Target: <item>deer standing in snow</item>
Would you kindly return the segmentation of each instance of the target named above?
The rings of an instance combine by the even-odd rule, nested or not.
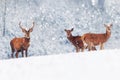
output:
[[[18,57],[18,53],[21,52],[22,53],[22,57],[24,57],[24,50],[25,52],[26,58],[28,55],[27,50],[28,52],[28,48],[30,45],[30,34],[33,30],[34,26],[34,21],[32,27],[28,30],[24,29],[21,24],[21,23],[20,21],[19,26],[21,29],[24,34],[25,32],[25,36],[20,38],[16,38],[16,37],[11,40],[10,43],[11,48],[12,52],[11,56],[13,59],[14,53],[15,51],[16,53],[15,55],[17,59]]]
[[[82,39],[81,41],[81,36],[72,36],[72,33],[71,32],[73,31],[73,27],[71,30],[67,30],[65,29],[66,34],[67,32],[67,37],[70,42],[75,46],[76,50],[76,52],[79,52],[81,48],[82,53],[84,50],[84,45]]]
[[[87,44],[89,49],[89,51],[93,49],[92,48],[98,45],[100,45],[100,50],[104,49],[104,43],[110,38],[111,34],[111,30],[112,24],[108,25],[104,24],[104,25],[106,28],[106,33],[97,34],[95,33],[87,33],[82,36],[82,38],[83,42]]]

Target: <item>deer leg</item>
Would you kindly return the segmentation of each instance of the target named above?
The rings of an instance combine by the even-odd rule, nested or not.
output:
[[[96,50],[96,49],[93,43],[91,43],[91,49],[92,51]]]
[[[76,52],[79,52],[79,47],[76,47]]]
[[[90,44],[86,45],[85,44],[84,49],[88,49],[88,51],[90,51],[89,46],[89,45]]]
[[[13,52],[11,55],[11,58],[15,58],[13,56]]]
[[[91,44],[91,50],[96,50],[96,49],[93,43],[91,42],[90,46]]]
[[[91,41],[88,46],[89,51],[93,50],[94,45],[93,44]]]
[[[90,51],[90,45],[88,45],[88,51]]]
[[[21,49],[22,57],[24,57],[23,49],[22,51]]]
[[[14,58],[13,56],[14,52],[13,54],[12,52],[11,57]]]
[[[91,50],[97,50],[95,46],[91,48],[93,49]]]
[[[18,50],[16,53],[16,58],[18,58]]]
[[[82,47],[81,50],[81,52],[84,52],[84,47]]]
[[[14,49],[12,48],[11,47],[12,52],[11,57],[14,58],[14,55],[13,57],[14,53]]]
[[[78,52],[77,46],[76,48],[76,52]]]
[[[92,49],[91,42],[89,42],[88,47],[88,51],[91,51]]]
[[[26,49],[25,52],[26,58],[28,56],[27,51]]]
[[[102,42],[102,49],[104,49],[104,44]]]
[[[12,58],[14,58],[14,55],[13,57],[14,53],[14,51],[11,55]]]
[[[14,55],[13,57],[14,53],[14,50],[12,50],[12,52],[11,57],[14,58]]]
[[[80,52],[80,47],[78,47],[78,52]]]
[[[105,49],[103,47],[103,43],[100,43],[100,50]]]
[[[88,49],[88,45],[83,48]]]

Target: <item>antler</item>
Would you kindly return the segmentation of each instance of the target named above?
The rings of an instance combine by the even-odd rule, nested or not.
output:
[[[111,22],[110,26],[112,27],[113,25]]]
[[[26,32],[26,31],[23,27],[22,29],[21,20],[19,23],[19,26],[22,30],[22,32]]]
[[[31,28],[34,28],[35,24],[35,23],[34,21]]]
[[[33,22],[32,27],[28,30],[31,32],[32,32],[35,24],[35,22]]]
[[[22,28],[21,24],[21,20],[19,23],[19,27]]]

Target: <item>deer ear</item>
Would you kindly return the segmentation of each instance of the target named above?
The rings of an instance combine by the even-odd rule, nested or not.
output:
[[[64,31],[67,31],[65,28]]]
[[[114,24],[110,24],[111,28],[113,25]]]
[[[108,27],[106,26],[108,25],[104,24],[105,27]]]
[[[29,32],[32,32],[33,31],[33,27],[29,29]]]
[[[26,30],[25,29],[20,26],[20,27],[23,33],[24,32],[25,34]]]
[[[22,28],[22,32],[26,33],[26,30]]]
[[[70,30],[73,31],[75,29],[73,28]]]

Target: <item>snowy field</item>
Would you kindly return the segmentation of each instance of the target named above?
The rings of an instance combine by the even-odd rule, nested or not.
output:
[[[71,53],[67,54],[53,55],[36,57],[32,57],[15,59],[4,60],[0,60],[0,80],[120,80],[120,50],[118,49],[113,49],[115,50],[110,50],[96,51],[80,53]]]
[[[120,7],[120,0],[0,0],[0,80],[120,80]],[[88,52],[86,49],[85,52],[75,53],[75,49],[73,45],[69,42],[66,36],[64,29],[69,29],[74,28],[73,35],[82,35],[89,32],[94,33],[105,33],[105,29],[104,24],[113,24],[111,31],[111,35],[108,41],[104,45],[104,50],[100,51],[98,46],[96,47],[98,51],[94,51]],[[28,50],[28,58],[22,58],[20,53],[18,59],[11,59],[11,55],[10,42],[14,37],[23,37],[24,35],[18,25],[18,23],[21,21],[24,28],[27,29],[31,27],[33,21],[35,22],[35,26],[32,33],[30,35],[30,46]]]

